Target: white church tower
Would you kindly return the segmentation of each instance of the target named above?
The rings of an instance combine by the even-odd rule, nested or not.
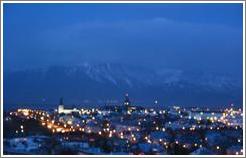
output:
[[[60,103],[58,107],[58,113],[63,113],[64,111],[63,98],[60,98]]]

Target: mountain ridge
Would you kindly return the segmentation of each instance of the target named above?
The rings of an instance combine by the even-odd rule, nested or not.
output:
[[[96,64],[84,63],[76,66],[53,66],[43,69],[24,70],[4,73],[4,102],[9,104],[12,103],[32,103],[41,104],[43,99],[47,103],[56,103],[59,97],[64,96],[69,104],[98,104],[107,103],[107,100],[115,100],[115,103],[121,104],[123,94],[128,92],[136,104],[143,104],[152,105],[156,99],[161,104],[169,105],[173,104],[194,105],[222,105],[234,103],[242,106],[242,84],[241,80],[229,75],[204,72],[190,72],[182,70],[172,69],[154,69],[138,66],[110,63],[102,63]]]

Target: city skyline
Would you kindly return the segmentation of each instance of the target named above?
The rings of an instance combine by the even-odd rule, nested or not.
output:
[[[138,2],[130,3],[126,2],[114,3],[64,2],[52,3],[44,2],[40,3],[24,2],[2,2],[3,35],[2,66],[2,109],[1,156],[20,156],[29,155],[33,156],[66,155],[106,155],[110,157],[120,155],[130,156],[141,155],[149,156],[154,155],[173,157],[179,155],[195,157],[199,155],[216,156],[245,156],[245,117],[244,60],[245,17],[245,2],[215,3],[210,2],[202,3]]]

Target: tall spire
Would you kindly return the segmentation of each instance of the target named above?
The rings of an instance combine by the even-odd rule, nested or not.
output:
[[[125,106],[129,106],[130,105],[130,101],[128,96],[129,96],[127,92],[125,95],[125,99],[124,104]]]

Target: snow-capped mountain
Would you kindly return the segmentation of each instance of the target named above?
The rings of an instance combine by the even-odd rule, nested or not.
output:
[[[122,97],[126,92],[130,93],[134,102],[140,104],[152,104],[154,100],[158,100],[162,104],[204,105],[223,105],[232,103],[237,104],[242,104],[242,80],[227,74],[220,74],[204,72],[191,72],[173,69],[153,69],[144,67],[110,63],[104,63],[96,64],[84,63],[77,66],[55,66],[44,69],[28,70],[9,72],[5,72],[4,77],[4,101],[7,103],[42,103],[42,101],[50,103],[56,103],[59,97],[63,96],[68,103],[80,104],[87,103],[104,103],[108,101],[114,101],[115,103],[122,101]]]

